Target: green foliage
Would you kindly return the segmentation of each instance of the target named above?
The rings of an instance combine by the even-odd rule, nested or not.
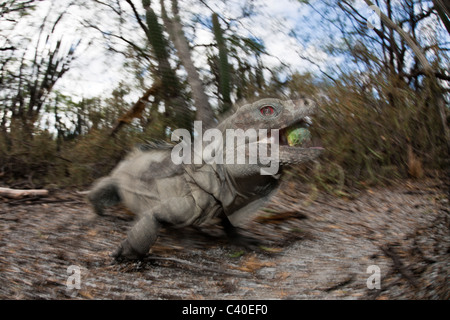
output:
[[[149,7],[146,11],[146,20],[148,28],[148,32],[147,35],[148,39],[154,50],[155,54],[158,59],[168,59],[167,46],[167,42],[163,35],[163,31],[161,26],[158,21],[158,19],[154,11]]]
[[[326,89],[326,97],[320,104],[321,110],[312,129],[313,135],[319,136],[326,151],[321,163],[328,164],[318,169],[316,174],[319,184],[330,183],[343,186],[343,175],[348,186],[356,183],[373,184],[388,182],[400,178],[405,178],[411,175],[411,155],[407,151],[410,145],[415,158],[428,169],[444,169],[446,160],[445,143],[441,139],[438,120],[435,112],[430,112],[429,96],[426,91],[417,93],[406,85],[400,86],[396,79],[386,79],[376,75],[364,79],[360,76],[352,75],[344,78]]]
[[[191,128],[194,117],[194,113],[190,110],[187,102],[188,98],[184,93],[183,86],[175,71],[172,67],[169,60],[170,56],[169,51],[169,43],[163,32],[163,26],[159,23],[158,18],[155,12],[150,6],[146,6],[146,1],[143,2],[146,11],[147,33],[147,37],[153,52],[156,58],[158,65],[153,74],[154,79],[158,79],[162,84],[162,89],[157,95],[159,100],[164,101],[165,117],[157,117],[162,123],[163,135],[166,129],[177,127],[186,128]]]
[[[168,91],[167,96],[174,96],[178,94],[180,89],[179,81],[169,62],[169,52],[168,50],[169,46],[168,42],[163,33],[163,28],[159,22],[156,14],[151,7],[146,7],[146,20],[148,29],[147,36],[149,42],[155,55],[159,65],[158,76],[161,80],[164,88]]]
[[[94,130],[88,135],[67,144],[62,153],[67,160],[66,167],[66,176],[60,180],[62,185],[89,185],[96,179],[108,174],[127,152],[128,148],[128,137],[125,137],[123,133],[116,140],[108,139],[108,131],[104,130]]]
[[[24,179],[31,180],[36,177],[43,178],[42,182],[46,182],[51,181],[54,176],[48,173],[58,166],[58,161],[56,157],[56,143],[47,130],[35,132],[31,139],[28,131],[23,129],[20,123],[16,123],[13,131],[8,136],[0,135],[0,173],[7,179],[14,181],[17,179]]]
[[[228,53],[224,37],[223,36],[223,32],[221,29],[217,14],[213,12],[212,18],[213,30],[219,52],[219,60],[218,64],[219,66],[218,70],[219,76],[219,92],[222,97],[222,104],[221,113],[227,112],[231,108],[230,85],[230,67],[228,61]]]
[[[144,141],[150,137],[147,129],[139,123],[134,123],[121,132],[115,139],[109,138],[109,133],[116,120],[124,111],[127,105],[125,98],[128,91],[126,85],[121,85],[113,91],[110,97],[103,100],[96,98],[83,100],[76,102],[69,97],[56,92],[56,97],[45,107],[48,113],[55,112],[55,126],[48,124],[46,129],[37,128],[30,131],[30,127],[23,125],[23,121],[12,119],[8,129],[0,133],[0,176],[7,185],[13,185],[18,182],[32,187],[49,185],[64,186],[74,185],[83,186],[91,184],[95,179],[107,174],[133,146]]]

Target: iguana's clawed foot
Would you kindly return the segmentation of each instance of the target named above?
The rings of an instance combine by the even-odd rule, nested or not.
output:
[[[254,238],[246,236],[241,233],[240,228],[233,226],[227,217],[223,216],[221,221],[225,232],[228,238],[232,244],[246,248],[257,252],[260,248],[261,242]]]
[[[111,255],[115,260],[119,262],[131,260],[140,260],[146,255],[143,255],[134,250],[128,241],[128,239],[125,239],[119,246]]]
[[[255,238],[246,236],[236,231],[231,234],[228,234],[228,237],[231,243],[237,246],[243,247],[250,250],[255,251],[259,251],[262,244],[263,243],[259,240]]]

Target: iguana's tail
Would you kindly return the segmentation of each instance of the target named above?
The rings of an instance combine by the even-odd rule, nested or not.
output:
[[[91,203],[96,214],[103,215],[105,208],[116,204],[120,202],[121,200],[118,190],[117,184],[116,184],[114,179],[110,177],[106,177],[99,180],[94,186],[92,190],[88,193],[87,197],[90,202]]]

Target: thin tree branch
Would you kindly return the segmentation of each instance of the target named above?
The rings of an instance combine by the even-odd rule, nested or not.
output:
[[[155,82],[144,94],[132,107],[132,108],[119,118],[116,124],[110,133],[110,136],[115,136],[123,125],[131,122],[135,118],[140,118],[147,104],[148,100],[151,95],[155,96],[161,88],[161,82]]]
[[[146,25],[145,25],[140,17],[134,4],[131,0],[126,0],[126,1],[130,6],[131,7],[134,14],[136,18],[138,23],[143,30],[146,34],[148,33],[148,29]]]

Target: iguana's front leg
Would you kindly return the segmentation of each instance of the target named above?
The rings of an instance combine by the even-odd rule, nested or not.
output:
[[[155,218],[153,214],[149,215],[144,215],[129,232],[127,238],[123,241],[112,255],[117,261],[126,260],[135,260],[143,258],[148,252],[151,246],[153,245],[157,238],[160,227],[159,222]]]
[[[171,198],[162,205],[153,207],[152,209],[141,214],[141,218],[128,233],[127,239],[122,242],[117,250],[111,255],[117,260],[134,260],[143,258],[147,253],[156,240],[158,235],[159,230],[163,225],[174,226],[181,226],[188,225],[192,219],[196,204],[193,197],[184,197]]]
[[[239,231],[240,228],[238,228],[233,225],[224,213],[221,218],[221,223],[223,227],[225,232],[231,243],[236,244],[234,245],[242,246],[251,250],[258,250],[262,242],[254,238],[242,235]]]

